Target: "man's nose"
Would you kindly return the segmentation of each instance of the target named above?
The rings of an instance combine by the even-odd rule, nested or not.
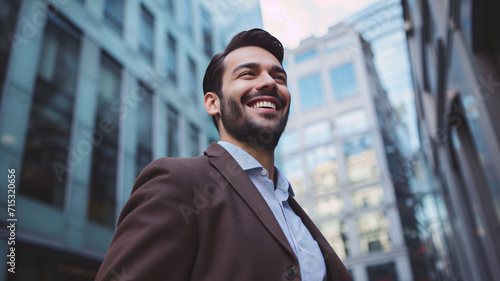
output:
[[[260,75],[257,88],[258,88],[258,90],[274,90],[278,87],[277,86],[275,79],[269,74],[270,73],[264,72]]]

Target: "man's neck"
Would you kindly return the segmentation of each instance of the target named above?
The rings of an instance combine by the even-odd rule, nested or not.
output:
[[[274,180],[274,151],[264,150],[250,144],[238,141],[231,137],[227,137],[221,136],[219,140],[227,142],[239,147],[245,151],[258,161],[268,172],[268,177],[270,180]]]

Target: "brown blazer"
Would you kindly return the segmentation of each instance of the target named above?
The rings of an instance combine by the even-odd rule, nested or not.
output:
[[[95,280],[142,280],[146,281],[163,280],[224,281],[301,280],[299,262],[273,214],[265,201],[246,174],[226,150],[216,143],[212,143],[202,156],[193,158],[162,158],[155,161],[145,168],[138,178],[133,188],[131,196],[120,214],[117,229],[105,258]],[[327,281],[352,281],[351,277],[341,261],[320,232],[303,210],[293,198],[289,197],[288,202],[319,244],[325,259],[327,270]]]

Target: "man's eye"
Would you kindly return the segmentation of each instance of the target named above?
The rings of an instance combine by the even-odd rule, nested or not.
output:
[[[253,75],[253,73],[251,72],[244,72],[239,75],[240,77],[244,76]]]
[[[280,76],[275,76],[274,80],[275,79],[281,80],[285,82],[286,82],[286,78],[284,76],[278,75]]]

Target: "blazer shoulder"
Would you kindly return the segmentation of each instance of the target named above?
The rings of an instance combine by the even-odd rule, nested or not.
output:
[[[210,164],[206,156],[199,156],[197,157],[176,158],[166,157],[158,158],[145,167],[136,180],[133,188],[132,193],[140,187],[153,179],[167,175],[171,179],[175,178],[184,180],[187,185],[191,174],[196,174],[207,169]]]

